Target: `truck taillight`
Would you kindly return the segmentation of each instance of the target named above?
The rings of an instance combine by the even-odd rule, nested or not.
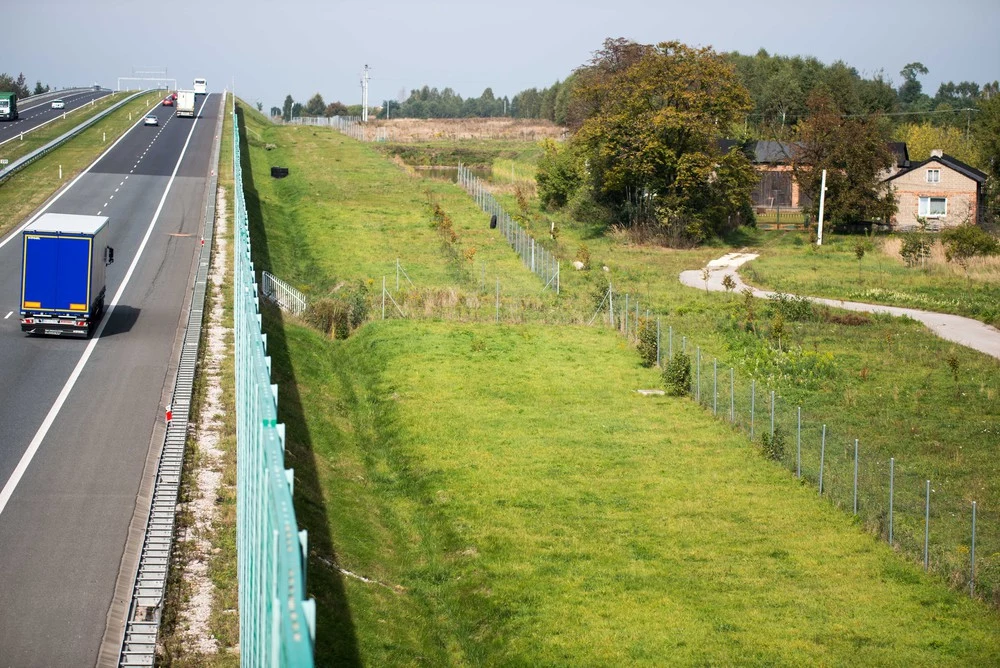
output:
[[[76,324],[77,327],[82,327],[86,325],[87,324],[86,321],[77,320],[75,324]]]
[[[23,322],[26,324],[33,324],[34,320],[31,318],[24,318]]]

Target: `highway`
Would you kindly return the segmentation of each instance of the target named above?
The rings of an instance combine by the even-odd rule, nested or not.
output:
[[[174,117],[172,108],[156,107],[160,127],[137,125],[49,203],[47,212],[109,215],[116,262],[108,267],[107,301],[110,311],[91,340],[24,336],[19,327],[20,248],[18,230],[0,240],[0,468],[0,666],[94,666],[104,639],[120,641],[145,517],[134,517],[143,481],[150,481],[164,433],[163,408],[170,390],[192,273],[199,246],[211,150],[222,99],[217,95],[198,96],[199,116],[195,119]]]
[[[62,116],[64,112],[70,112],[88,104],[92,101],[111,95],[112,91],[106,89],[96,90],[77,90],[72,92],[68,91],[62,96],[55,96],[47,95],[44,100],[35,100],[34,96],[18,101],[19,118],[15,121],[0,121],[0,158],[3,152],[2,144],[17,139],[22,132],[27,133],[46,123]],[[51,109],[51,102],[56,99],[62,99],[65,103],[65,109]],[[82,114],[73,114],[71,118],[82,117]]]

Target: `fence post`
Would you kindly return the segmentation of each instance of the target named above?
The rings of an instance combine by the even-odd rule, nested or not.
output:
[[[796,469],[797,477],[801,479],[801,406],[797,406],[797,444]]]
[[[397,258],[396,263],[396,286],[397,294],[399,291],[399,269],[400,267],[399,258]]]
[[[382,316],[382,320],[386,319],[385,318],[385,276],[383,276],[382,287],[381,306]]]
[[[976,532],[976,516],[977,504],[974,500],[972,503],[972,533],[970,551],[970,596],[974,596],[975,572],[975,554]]]
[[[735,422],[735,396],[734,391],[735,387],[734,382],[734,368],[731,366],[730,373],[731,386],[730,391],[730,422],[733,423]]]
[[[771,389],[770,398],[770,435],[773,441],[774,434],[775,424],[775,391]]]
[[[499,316],[500,294],[500,289],[499,276],[496,279],[496,299],[495,304],[496,312],[495,321],[499,324]]]
[[[926,480],[925,509],[925,530],[924,553],[924,561],[925,571],[929,570],[929,519],[930,497],[930,480]]]
[[[668,325],[668,359],[672,359],[673,355],[673,344],[672,325]]]
[[[697,386],[696,393],[696,400],[699,404],[700,402],[701,385],[700,380],[701,364],[700,345],[696,349],[697,370],[696,377]]]
[[[750,440],[752,441],[754,437],[755,417],[755,378],[751,382],[751,416],[750,425]]]
[[[630,294],[626,293],[625,298],[625,306],[623,315],[624,321],[624,334],[627,341],[628,335],[629,327],[628,323],[629,311],[629,295]]]
[[[854,459],[853,482],[853,514],[857,516],[858,508],[858,439],[855,439],[854,450]]]
[[[682,336],[682,353],[686,354],[686,336]]]
[[[819,494],[822,495],[823,491],[823,480],[825,457],[825,448],[826,426],[825,423],[822,428],[821,451],[819,473]]]
[[[717,357],[713,361],[713,415],[717,415],[717,407],[718,391],[717,387],[718,383],[717,362]]]
[[[894,500],[894,458],[890,458],[890,479],[889,502],[889,534],[888,541],[891,546],[893,542],[893,522],[894,518],[893,516],[894,508],[893,510]]]
[[[609,289],[608,293],[609,303],[609,323],[613,329],[614,327],[614,320],[613,297],[613,285],[609,280]]]
[[[656,359],[657,367],[661,367],[661,324],[660,317],[657,318],[656,343]]]

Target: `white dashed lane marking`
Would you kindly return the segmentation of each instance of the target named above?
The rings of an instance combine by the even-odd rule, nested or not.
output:
[[[5,321],[6,319],[10,318],[10,316],[15,312],[11,311],[4,317]]]
[[[173,119],[172,115],[160,128],[154,136],[134,165],[129,174],[134,173],[142,159],[146,155],[165,128],[166,124],[170,122]],[[126,174],[124,178],[119,184],[119,186],[114,189],[114,193],[118,193],[130,176]],[[114,199],[115,195],[111,194],[101,211],[98,211],[97,215],[101,215],[104,209],[108,208],[110,201]]]

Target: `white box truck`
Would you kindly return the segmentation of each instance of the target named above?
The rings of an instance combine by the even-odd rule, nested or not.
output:
[[[195,117],[195,92],[191,90],[178,90],[176,104],[176,116],[181,117]]]

